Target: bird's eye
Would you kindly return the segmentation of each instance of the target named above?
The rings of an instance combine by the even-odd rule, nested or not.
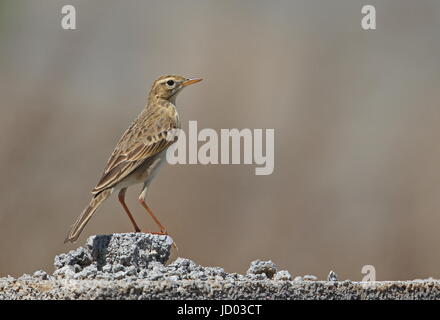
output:
[[[169,87],[173,87],[175,84],[176,83],[172,80],[168,80],[167,83],[167,84]]]

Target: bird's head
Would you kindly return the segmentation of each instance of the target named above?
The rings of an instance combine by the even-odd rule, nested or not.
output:
[[[188,78],[176,75],[168,75],[166,76],[162,76],[155,80],[151,89],[149,96],[149,101],[163,99],[168,100],[174,102],[177,95],[183,88],[191,84],[197,83],[203,79],[196,78]]]

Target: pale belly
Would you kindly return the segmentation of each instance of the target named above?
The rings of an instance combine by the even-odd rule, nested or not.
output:
[[[146,160],[133,172],[119,183],[115,189],[119,190],[128,187],[132,185],[143,183],[148,186],[157,174],[166,161],[166,150],[164,150],[154,157]]]

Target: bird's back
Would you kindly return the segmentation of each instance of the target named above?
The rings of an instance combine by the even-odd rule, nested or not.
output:
[[[95,195],[106,189],[114,187],[148,159],[155,156],[165,150],[177,140],[167,140],[167,136],[170,130],[180,129],[180,123],[177,111],[174,105],[168,101],[161,101],[157,103],[146,107],[133,122],[129,128],[124,133],[117,144],[108,161],[103,174],[99,182],[92,192]]]

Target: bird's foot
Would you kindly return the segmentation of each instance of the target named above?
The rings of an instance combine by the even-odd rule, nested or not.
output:
[[[146,232],[148,233],[158,235],[168,235],[168,232],[164,231],[160,231],[158,232]]]

